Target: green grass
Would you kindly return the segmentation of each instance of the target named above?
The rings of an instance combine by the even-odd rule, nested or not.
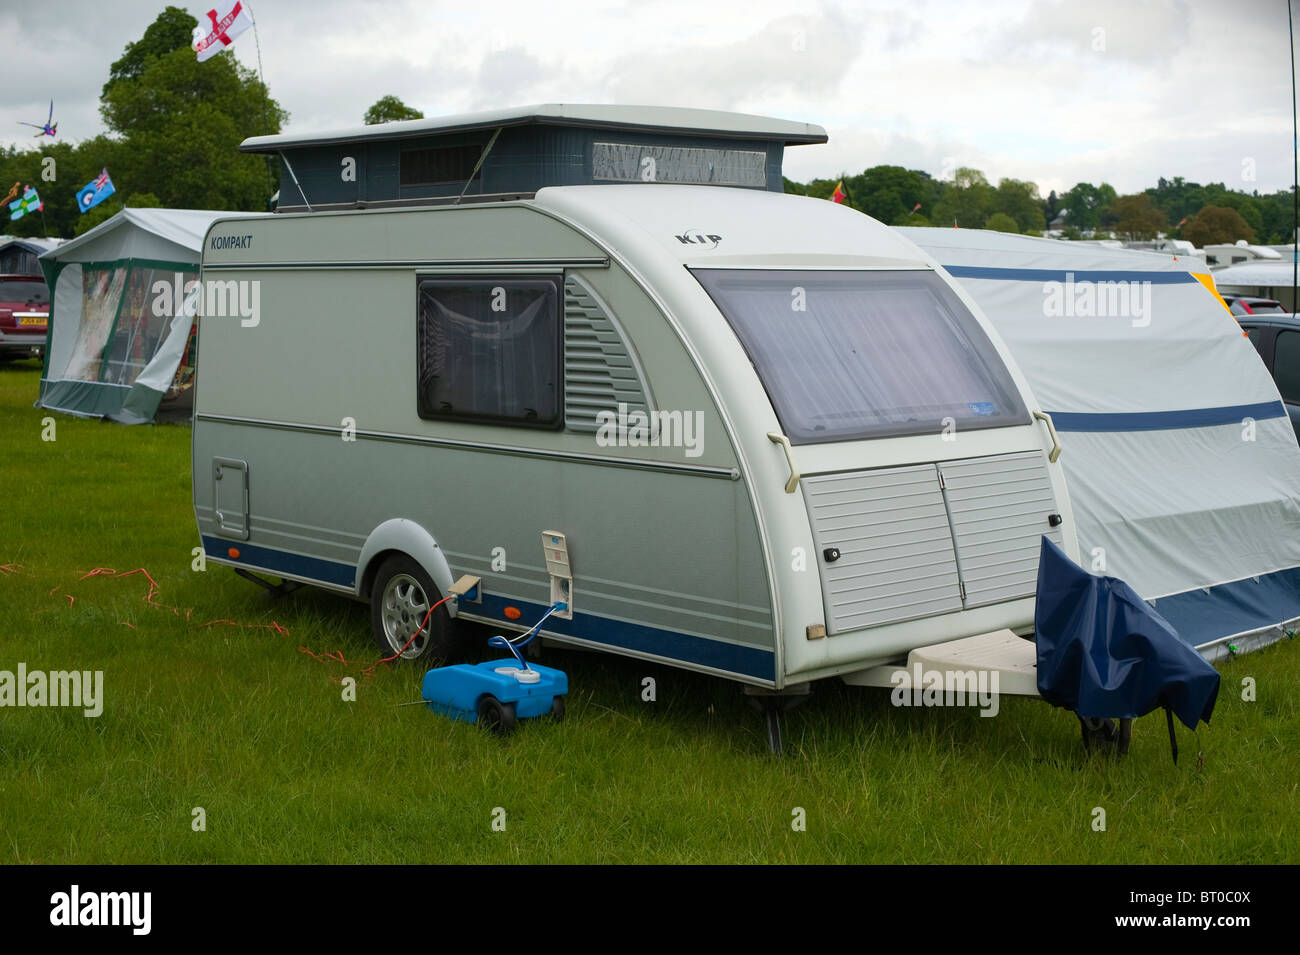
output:
[[[1073,716],[1035,700],[1007,698],[997,719],[964,709],[895,709],[884,691],[818,684],[809,702],[788,716],[786,758],[768,757],[762,723],[733,684],[612,656],[547,650],[547,661],[568,670],[573,690],[565,723],[529,722],[504,741],[403,702],[419,699],[420,667],[363,669],[377,659],[364,606],[310,589],[276,601],[222,567],[191,571],[196,535],[189,498],[189,430],[179,426],[125,428],[56,415],[57,441],[43,441],[34,362],[0,366],[0,562],[22,570],[0,574],[0,670],[104,670],[104,713],[90,720],[74,709],[0,709],[0,860],[25,863],[490,862],[873,862],[1272,863],[1300,861],[1297,809],[1300,774],[1300,647],[1290,641],[1228,663],[1213,725],[1194,736],[1180,727],[1181,763],[1171,764],[1162,713],[1139,720],[1127,760],[1084,756]],[[150,607],[144,575],[78,577],[105,566],[123,572],[145,567],[161,587]],[[657,678],[658,701],[640,701],[643,677]],[[357,677],[357,702],[343,702],[340,679]],[[1241,701],[1241,680],[1256,679],[1257,701]],[[207,831],[191,830],[193,807],[206,810]],[[316,659],[301,650],[341,653],[347,664]],[[794,807],[806,810],[806,832],[791,830]],[[1107,810],[1105,833],[1090,827],[1097,806]],[[506,831],[491,829],[495,806],[506,809]],[[222,617],[242,625],[203,626]]]

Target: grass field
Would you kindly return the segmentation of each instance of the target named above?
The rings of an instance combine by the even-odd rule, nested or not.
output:
[[[43,441],[34,361],[0,367],[0,670],[103,670],[105,702],[101,717],[59,708],[0,708],[0,859],[7,863],[640,862],[1280,863],[1300,861],[1300,708],[1300,646],[1291,641],[1227,663],[1213,725],[1194,735],[1179,727],[1181,762],[1171,764],[1162,713],[1139,719],[1127,760],[1084,756],[1074,716],[1035,700],[1008,698],[991,720],[972,709],[895,709],[887,692],[826,684],[786,719],[787,756],[769,757],[762,723],[733,684],[610,656],[547,650],[545,661],[568,670],[572,689],[565,723],[528,723],[504,740],[403,703],[418,699],[422,667],[364,669],[378,659],[364,606],[310,589],[276,601],[224,568],[191,570],[196,535],[190,503],[188,427],[123,427],[56,416],[56,441]],[[656,677],[657,702],[641,701],[641,680]],[[343,701],[344,676],[357,678],[356,702]],[[1255,702],[1240,699],[1244,677],[1257,681]],[[1093,830],[1095,806],[1106,810],[1106,831]],[[205,810],[206,832],[192,827],[196,806]],[[792,828],[796,807],[806,813],[806,831]],[[492,828],[496,808],[504,809],[505,831]]]

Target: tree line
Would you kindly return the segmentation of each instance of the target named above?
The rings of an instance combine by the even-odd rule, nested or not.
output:
[[[966,167],[956,169],[951,180],[936,179],[924,171],[883,164],[857,174],[800,183],[785,179],[785,192],[830,199],[837,185],[842,183],[846,204],[889,225],[981,228],[1004,232],[1040,235],[1060,217],[1062,238],[1108,237],[1143,241],[1160,235],[1192,241],[1197,247],[1240,240],[1263,244],[1291,243],[1295,227],[1293,190],[1282,190],[1267,195],[1230,189],[1223,183],[1200,184],[1186,181],[1183,177],[1159,178],[1156,186],[1131,195],[1119,195],[1110,184],[1081,182],[1060,196],[1052,190],[1045,199],[1034,182],[1003,178],[994,187],[981,171]]]

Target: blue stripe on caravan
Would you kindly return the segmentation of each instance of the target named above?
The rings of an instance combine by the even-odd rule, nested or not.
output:
[[[998,280],[1048,282],[1067,282],[1067,274],[1072,282],[1144,282],[1154,284],[1200,284],[1191,273],[1179,271],[1095,270],[1067,270],[1011,268],[944,265],[945,269],[954,277]]]
[[[1230,424],[1239,424],[1246,418],[1258,420],[1286,417],[1287,413],[1281,400],[1243,405],[1172,411],[1120,413],[1085,413],[1051,412],[1053,423],[1058,431],[1087,432],[1131,432],[1209,427]]]
[[[631,650],[768,681],[775,681],[775,655],[773,651],[715,640],[579,612],[575,612],[573,621],[550,617],[545,626],[545,630],[617,648]],[[238,563],[347,587],[354,586],[356,571],[354,566],[241,542],[202,536],[204,553],[225,559],[228,548],[234,547],[241,553]],[[467,612],[505,620],[504,608],[508,605],[519,608],[524,615],[520,622],[537,621],[547,609],[545,605],[484,593],[481,604],[466,605]]]
[[[1196,647],[1220,638],[1266,628],[1300,617],[1300,568],[1292,568],[1260,576],[1164,597],[1154,601],[1155,610],[1173,626],[1184,640]]]
[[[573,621],[550,617],[544,626],[545,630],[617,648],[635,651],[769,681],[775,681],[775,655],[773,651],[710,639],[574,611]],[[547,606],[483,593],[481,608],[475,605],[473,612],[505,620],[504,610],[507,605],[516,607],[524,613],[519,623],[535,622],[546,612]]]
[[[240,552],[239,563],[345,587],[354,587],[357,569],[352,565],[316,558],[232,540],[203,536],[202,543],[205,554],[230,559],[227,554],[228,548],[235,548]]]

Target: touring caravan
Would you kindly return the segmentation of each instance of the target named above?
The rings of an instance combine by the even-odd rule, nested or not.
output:
[[[737,680],[761,696],[803,692],[814,679],[865,672],[918,648],[1002,630],[1032,630],[1037,559],[1044,535],[1077,559],[1077,543],[1052,420],[972,296],[907,238],[840,204],[782,193],[783,147],[826,140],[818,126],[694,109],[544,106],[316,135],[251,138],[242,148],[281,156],[279,215],[214,222],[203,244],[202,279],[230,291],[257,286],[258,317],[204,317],[193,433],[194,509],[207,559],[245,574],[319,586],[371,602],[374,637],[389,654],[445,658],[453,653],[456,618],[524,631],[558,602],[542,633],[546,640],[648,659]],[[427,632],[408,644],[426,610],[466,574],[480,585],[446,603]]]

